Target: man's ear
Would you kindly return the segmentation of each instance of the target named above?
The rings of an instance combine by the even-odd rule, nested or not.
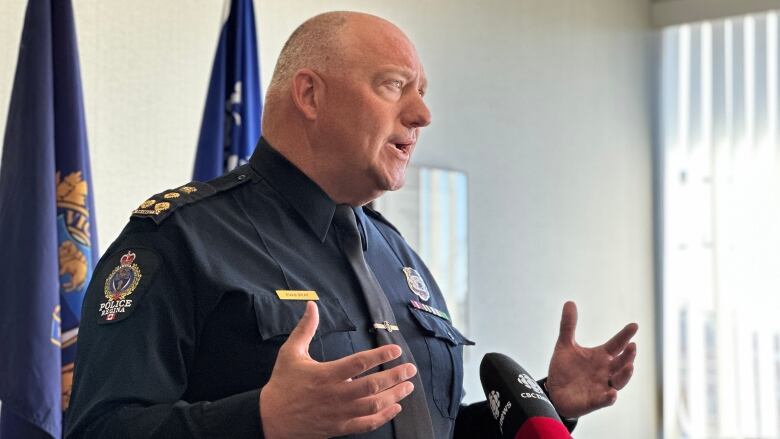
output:
[[[304,69],[297,70],[293,76],[291,90],[292,99],[296,107],[308,120],[316,120],[320,107],[324,88],[324,83],[319,75],[311,69]]]

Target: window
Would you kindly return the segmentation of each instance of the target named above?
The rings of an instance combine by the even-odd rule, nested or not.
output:
[[[780,438],[780,148],[778,104],[778,13],[771,13],[667,28],[662,33],[661,104],[659,163],[661,241],[664,438]]]

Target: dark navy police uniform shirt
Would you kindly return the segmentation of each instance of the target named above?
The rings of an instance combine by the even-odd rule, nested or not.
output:
[[[262,437],[258,398],[260,388],[269,380],[279,349],[304,313],[305,300],[281,300],[276,290],[315,290],[321,320],[309,352],[316,361],[330,361],[377,346],[360,286],[338,244],[332,221],[336,205],[318,186],[262,140],[250,163],[208,183],[194,183],[156,195],[141,205],[116,241],[112,244],[96,267],[83,307],[74,385],[66,426],[66,437],[248,437]],[[486,403],[462,406],[463,346],[471,343],[447,319],[411,306],[412,299],[446,313],[446,303],[430,272],[390,223],[369,209],[356,208],[367,261],[392,305],[398,324],[417,362],[437,438],[486,436],[497,430]],[[425,302],[411,290],[402,268],[415,268],[431,293]],[[394,438],[392,422],[361,438]]]

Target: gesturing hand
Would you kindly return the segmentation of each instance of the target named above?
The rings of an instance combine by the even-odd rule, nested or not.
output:
[[[388,345],[354,354],[332,362],[317,362],[309,356],[308,349],[319,322],[318,310],[315,302],[308,302],[303,316],[289,338],[281,347],[270,379],[260,392],[260,414],[264,432],[266,438],[320,438],[368,432],[376,429],[392,419],[401,411],[400,400],[411,393],[414,387],[408,380],[416,374],[416,367],[408,362],[390,369],[355,378],[366,371],[400,356],[402,351],[398,345]]]
[[[636,323],[630,323],[603,345],[586,349],[575,342],[575,332],[577,321],[577,309],[574,302],[566,302],[563,309],[560,332],[551,361],[546,385],[552,402],[560,414],[565,417],[578,417],[603,407],[614,404],[619,390],[626,386],[633,373],[633,364],[636,354],[636,344],[630,341],[639,328]]]

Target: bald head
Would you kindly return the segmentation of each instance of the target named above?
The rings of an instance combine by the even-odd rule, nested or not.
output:
[[[320,72],[325,72],[342,69],[361,41],[360,35],[369,32],[376,31],[378,27],[391,30],[396,39],[406,39],[401,30],[388,21],[376,16],[364,13],[345,11],[335,11],[317,15],[307,20],[295,29],[284,45],[277,61],[271,81],[266,93],[263,125],[267,123],[266,118],[273,119],[283,101],[289,99],[290,80],[297,71],[305,68]]]
[[[333,56],[338,53],[341,46],[341,33],[349,15],[354,13],[344,12],[328,12],[314,17],[301,24],[291,35],[286,42],[278,58],[269,88],[274,88],[289,80],[298,69],[303,68],[322,69],[328,62],[333,60]]]

